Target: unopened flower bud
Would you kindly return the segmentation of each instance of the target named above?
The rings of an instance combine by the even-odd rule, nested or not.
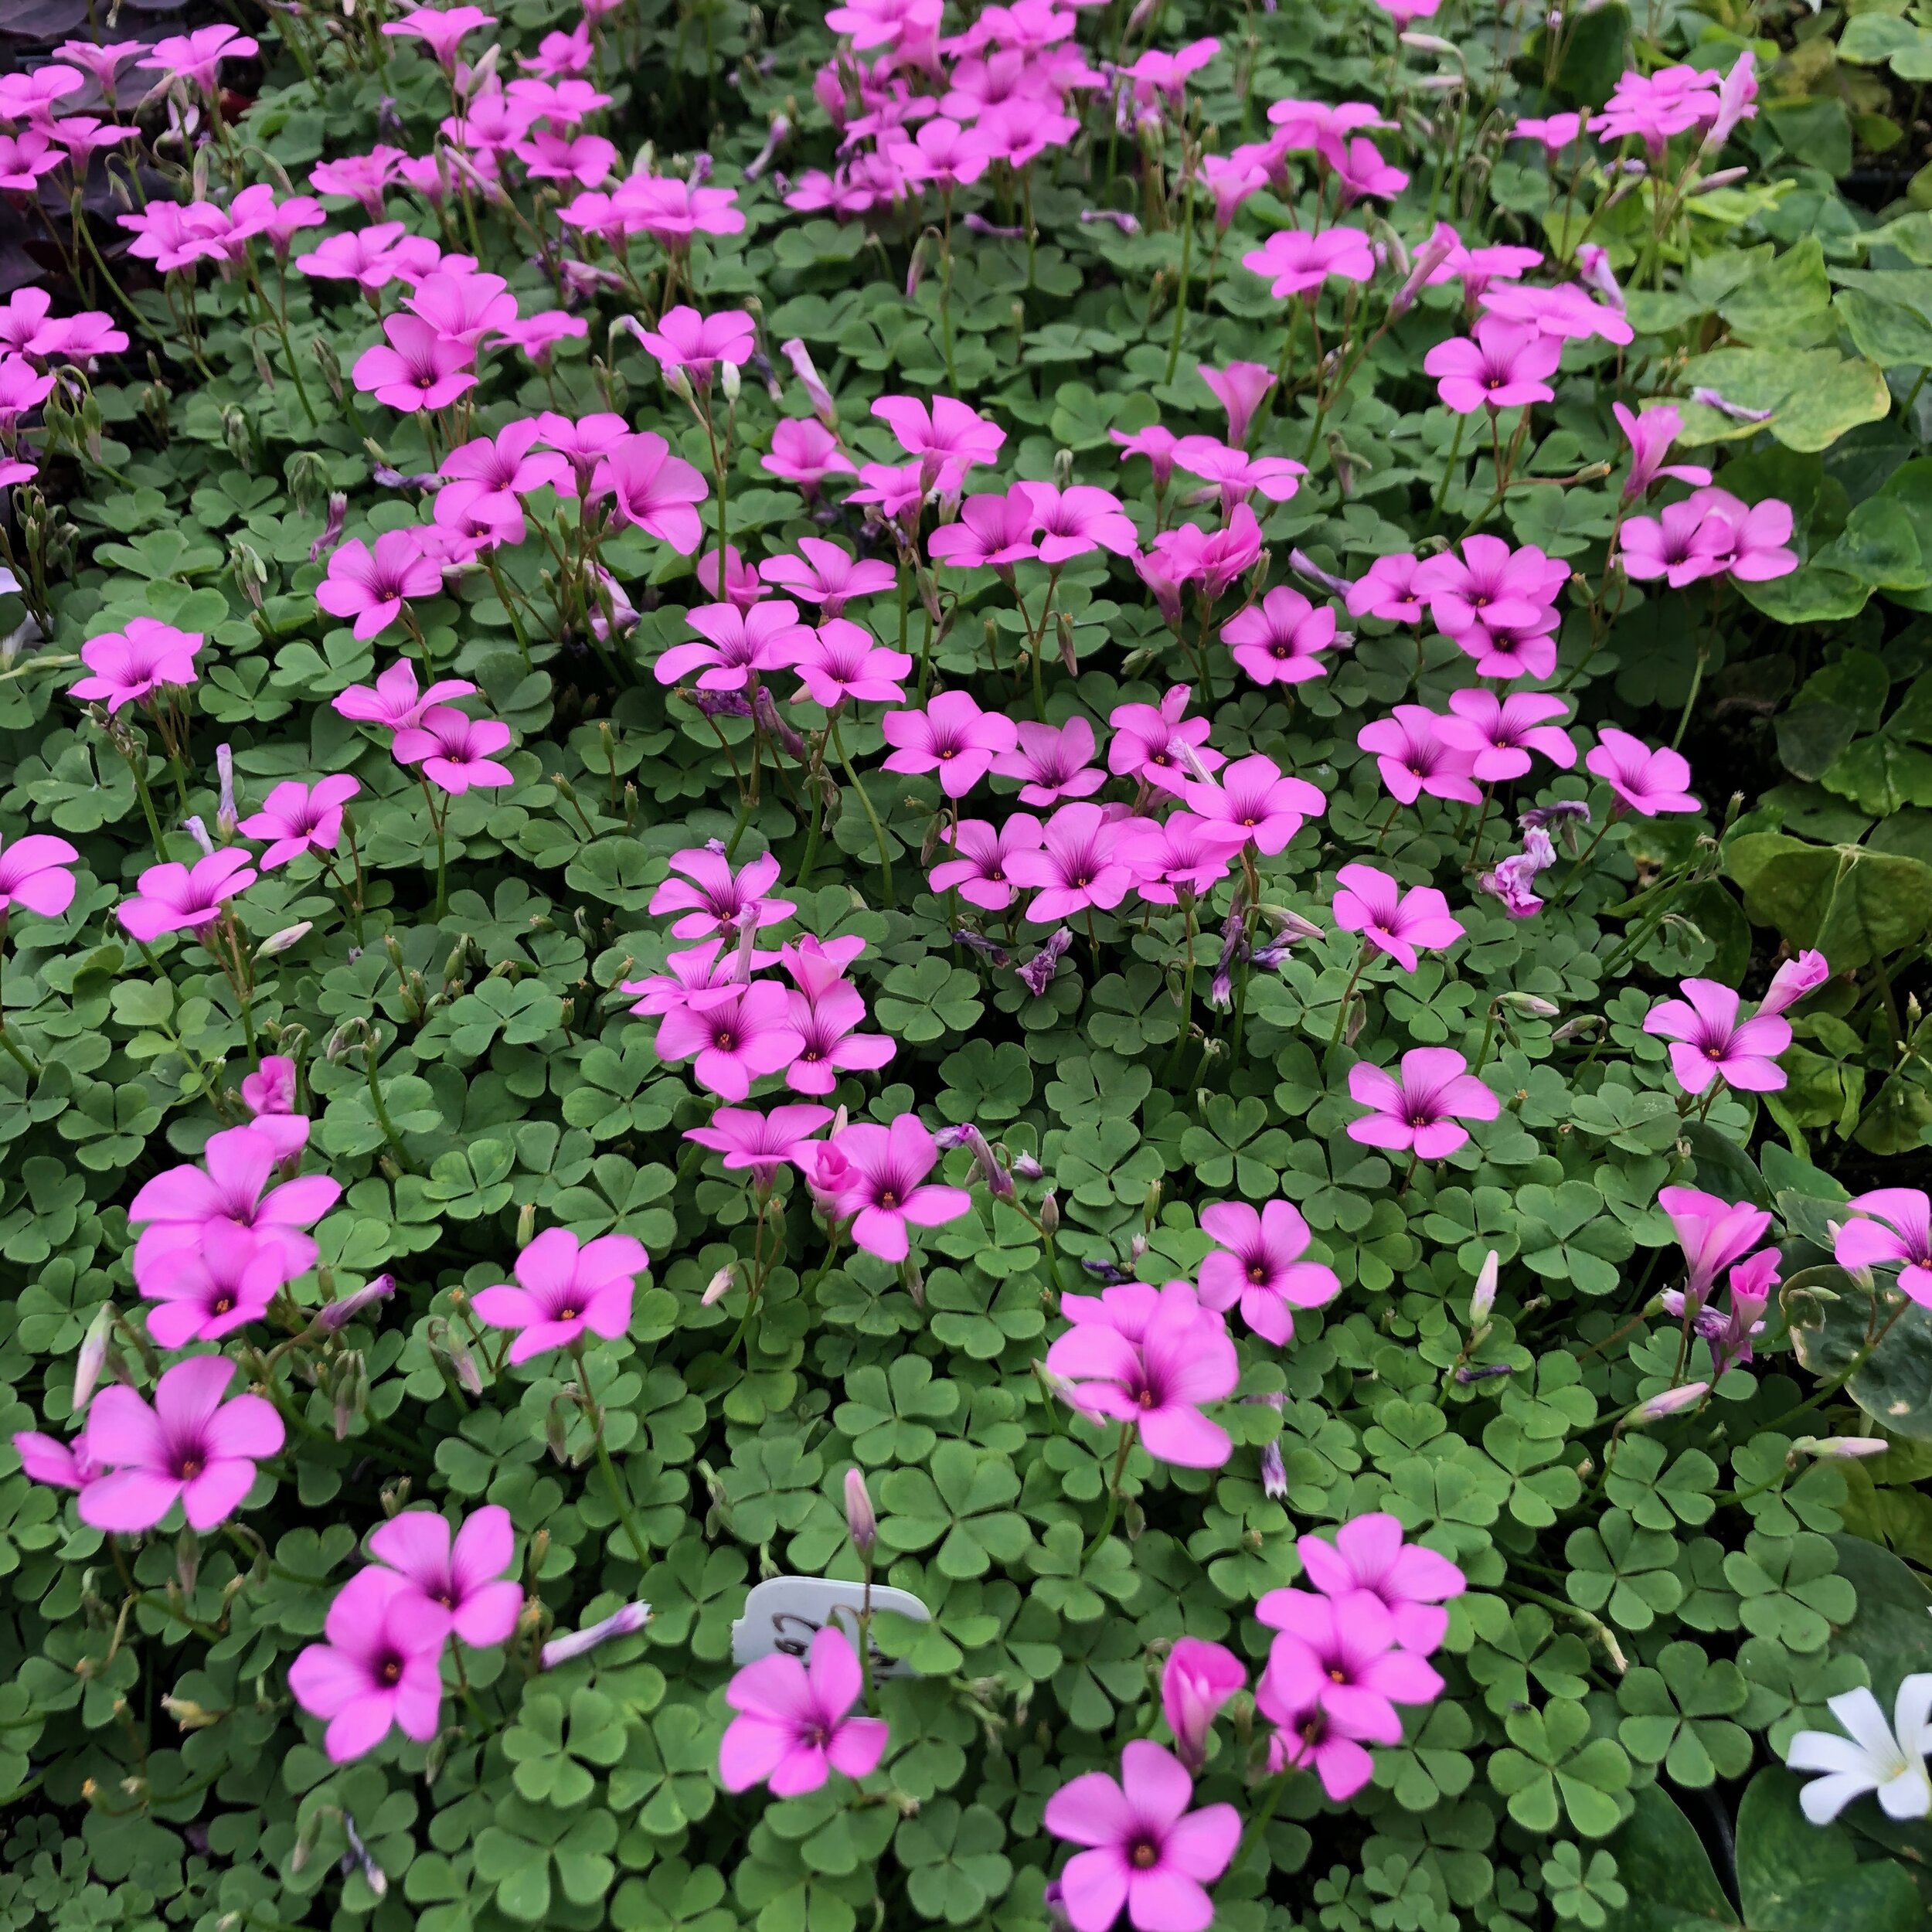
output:
[[[1554,1018],[1561,1009],[1550,1001],[1528,993],[1511,991],[1498,995],[1497,1003],[1510,1012],[1522,1017],[1539,1019]]]
[[[1883,1438],[1857,1437],[1806,1437],[1799,1439],[1792,1444],[1792,1454],[1806,1454],[1821,1460],[1852,1460],[1886,1454],[1892,1445]]]
[[[315,1325],[326,1332],[339,1332],[365,1309],[376,1304],[393,1293],[397,1285],[394,1276],[386,1273],[379,1275],[345,1298],[325,1306],[315,1316]]]
[[[862,1474],[855,1466],[847,1470],[844,1481],[845,1504],[849,1534],[854,1546],[862,1557],[869,1557],[876,1545],[877,1532],[876,1517]]]
[[[742,378],[739,367],[730,361],[724,361],[719,365],[719,380],[727,405],[734,406],[740,394]]]
[[[298,946],[312,929],[312,922],[304,920],[280,930],[263,942],[255,952],[254,958],[258,961],[274,957]]]
[[[1469,1322],[1473,1333],[1486,1328],[1496,1300],[1499,1271],[1499,1257],[1497,1250],[1489,1250],[1481,1267],[1471,1298]]]
[[[1060,1224],[1061,1218],[1055,1191],[1049,1189],[1042,1198],[1039,1211],[1039,1222],[1043,1233],[1050,1236],[1056,1232]]]
[[[528,1246],[534,1238],[536,1206],[533,1200],[520,1204],[515,1230],[515,1242],[519,1250]]]
[[[103,1304],[95,1314],[86,1332],[76,1361],[72,1400],[72,1412],[77,1416],[85,1409],[97,1385],[107,1360],[108,1342],[114,1320],[114,1308],[111,1302]]]
[[[1695,1406],[1709,1394],[1710,1384],[1700,1380],[1665,1391],[1636,1405],[1626,1419],[1633,1426],[1645,1426],[1662,1421]]]
[[[651,1619],[651,1607],[647,1603],[636,1602],[624,1606],[609,1617],[576,1633],[555,1638],[543,1646],[539,1655],[540,1667],[546,1671],[588,1653],[607,1641],[641,1631]]]
[[[709,1307],[716,1304],[732,1289],[736,1280],[736,1264],[725,1265],[716,1272],[701,1296],[701,1306]]]

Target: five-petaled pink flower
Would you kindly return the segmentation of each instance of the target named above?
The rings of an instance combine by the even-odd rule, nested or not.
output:
[[[832,1108],[815,1104],[780,1104],[764,1113],[753,1109],[722,1107],[716,1110],[706,1125],[686,1131],[685,1138],[723,1155],[723,1165],[730,1172],[748,1172],[757,1189],[769,1191],[781,1166],[801,1162],[812,1138],[834,1117]]]
[[[954,824],[947,844],[955,855],[933,866],[928,880],[935,893],[957,890],[968,903],[987,910],[1003,911],[1012,903],[1017,887],[1008,868],[1016,853],[1038,849],[1045,835],[1040,821],[1029,813],[1013,812],[997,826],[985,820],[959,820]]]
[[[1358,229],[1338,225],[1315,234],[1294,230],[1281,230],[1269,236],[1263,247],[1243,255],[1243,266],[1270,283],[1270,294],[1277,299],[1301,295],[1318,288],[1330,277],[1366,284],[1375,274],[1376,261],[1367,236]]]
[[[652,669],[658,682],[673,685],[696,668],[697,688],[703,690],[743,690],[761,673],[797,664],[810,641],[811,631],[798,621],[798,607],[787,600],[770,599],[745,610],[730,602],[702,606],[688,611],[685,621],[703,641],[676,645],[661,654]]]
[[[192,868],[176,862],[158,864],[145,869],[140,876],[136,897],[122,902],[116,913],[126,931],[139,940],[151,941],[166,933],[185,930],[199,934],[222,915],[225,900],[252,885],[257,877],[248,853],[237,848],[227,848],[200,859]]]
[[[827,1623],[814,1633],[808,1662],[779,1652],[740,1668],[725,1692],[726,1702],[737,1714],[726,1727],[719,1746],[719,1776],[727,1790],[736,1793],[764,1781],[775,1797],[791,1798],[821,1787],[834,1770],[856,1780],[876,1767],[889,1740],[889,1726],[884,1720],[852,1713],[864,1686],[861,1667],[850,1640],[837,1624]]]
[[[895,747],[884,761],[884,769],[906,774],[938,770],[941,790],[949,799],[963,798],[990,770],[995,757],[1013,749],[1019,736],[1014,721],[1001,712],[983,712],[970,695],[961,691],[937,693],[923,709],[911,708],[886,713],[880,723],[887,743]]]
[[[1390,1614],[1392,1641],[1403,1649],[1427,1655],[1438,1648],[1447,1630],[1448,1613],[1441,1605],[1467,1590],[1467,1577],[1459,1566],[1431,1548],[1405,1542],[1402,1523],[1394,1515],[1379,1511],[1356,1517],[1339,1526],[1332,1543],[1314,1533],[1303,1534],[1296,1546],[1304,1572],[1316,1590],[1336,1602],[1347,1601],[1359,1590],[1370,1592]],[[1272,1624],[1272,1600],[1285,1593],[1270,1593],[1257,1604],[1257,1615]]]
[[[1786,1076],[1775,1062],[1791,1044],[1791,1027],[1779,1015],[1760,1014],[1747,1020],[1739,1019],[1740,996],[1735,990],[1713,980],[1694,978],[1681,981],[1682,998],[1661,1001],[1651,1009],[1644,1022],[1645,1032],[1667,1039],[1673,1073],[1687,1094],[1702,1094],[1717,1080],[1733,1088],[1756,1092],[1777,1091],[1787,1084]]]
[[[474,719],[451,706],[434,706],[424,712],[419,723],[396,731],[391,749],[398,764],[421,766],[424,777],[448,794],[461,794],[473,787],[497,788],[515,783],[514,774],[492,755],[509,747],[513,735],[509,725],[495,719]]]
[[[996,775],[1023,780],[1019,797],[1026,804],[1046,807],[1087,796],[1102,787],[1106,774],[1093,765],[1097,745],[1092,726],[1084,716],[1077,713],[1060,726],[1026,719],[1017,723],[1017,747],[995,759],[991,769]]]
[[[522,1606],[522,1588],[506,1576],[515,1560],[514,1529],[509,1511],[499,1505],[487,1505],[471,1512],[453,1537],[448,1520],[433,1509],[411,1509],[383,1523],[369,1535],[369,1549],[379,1562],[402,1577],[430,1611],[422,1628],[440,1618],[443,1629],[473,1649],[502,1643],[512,1634]]]
[[[1360,932],[1367,944],[1395,959],[1407,972],[1417,970],[1419,950],[1440,950],[1463,936],[1466,928],[1450,914],[1444,895],[1434,887],[1417,887],[1404,893],[1394,877],[1359,862],[1340,869],[1332,909],[1338,929]]]
[[[1121,852],[1121,822],[1099,805],[1080,801],[1060,808],[1046,822],[1039,847],[1015,851],[1007,861],[1006,872],[1017,886],[1034,889],[1025,914],[1029,923],[1054,925],[1091,908],[1109,911],[1118,905],[1134,883],[1134,872]]]
[[[1108,768],[1115,775],[1134,778],[1179,796],[1189,778],[1215,772],[1226,762],[1225,755],[1209,747],[1210,719],[1185,716],[1192,687],[1179,684],[1168,689],[1158,706],[1138,702],[1117,706],[1107,719],[1114,734],[1108,747]]]
[[[1318,787],[1300,778],[1284,775],[1270,758],[1254,753],[1228,765],[1212,780],[1189,781],[1182,791],[1189,807],[1210,825],[1245,835],[1245,840],[1265,856],[1277,855],[1298,832],[1307,818],[1321,815],[1328,800]]]
[[[1200,1225],[1217,1246],[1202,1262],[1198,1287],[1202,1306],[1219,1312],[1238,1306],[1248,1328],[1280,1347],[1293,1338],[1292,1309],[1323,1307],[1339,1291],[1339,1281],[1332,1268],[1301,1260],[1310,1243],[1311,1232],[1298,1210],[1286,1201],[1270,1201],[1260,1211],[1244,1202],[1215,1202],[1201,1210]]]
[[[875,558],[855,558],[838,545],[819,538],[805,537],[797,540],[796,555],[784,553],[765,559],[757,566],[760,577],[801,600],[818,605],[827,619],[840,617],[848,601],[893,589],[897,574],[892,565]]]
[[[1231,1395],[1239,1378],[1238,1359],[1220,1315],[1202,1307],[1192,1287],[1175,1281],[1161,1290],[1151,1307],[1108,1301],[1101,1320],[1080,1320],[1050,1345],[1046,1362],[1048,1372],[1068,1383],[1067,1400],[1083,1413],[1133,1425],[1149,1454],[1161,1461],[1188,1468],[1219,1468],[1233,1451],[1227,1433],[1202,1413],[1202,1405]]]
[[[889,396],[875,401],[871,413],[886,424],[909,455],[920,459],[926,488],[957,492],[971,467],[993,462],[1005,440],[1005,432],[956,398],[934,395],[930,406],[913,396]]]
[[[1317,607],[1291,587],[1278,586],[1269,590],[1258,605],[1249,607],[1225,623],[1221,634],[1238,666],[1259,684],[1295,683],[1324,675],[1328,668],[1320,655],[1334,645],[1337,627],[1335,613],[1327,606]]]
[[[318,605],[334,616],[352,619],[354,635],[360,641],[377,636],[402,614],[406,601],[434,597],[442,589],[443,567],[439,559],[425,552],[415,531],[400,529],[380,533],[372,549],[358,539],[338,546],[329,556],[327,577],[315,591]]]
[[[694,505],[708,498],[709,486],[691,464],[672,454],[665,439],[653,432],[624,437],[597,461],[587,495],[593,504],[610,496],[614,519],[620,525],[634,525],[687,556],[699,549],[703,529]]]
[[[649,1266],[643,1244],[628,1235],[607,1234],[584,1243],[565,1228],[549,1228],[519,1251],[512,1269],[517,1285],[500,1284],[478,1291],[471,1302],[478,1317],[491,1326],[516,1332],[507,1359],[515,1365],[551,1350],[573,1346],[587,1332],[612,1341],[624,1335],[630,1321],[636,1277]]]
[[[835,1190],[835,1218],[851,1220],[852,1239],[866,1251],[890,1262],[903,1261],[910,1252],[907,1224],[931,1228],[953,1221],[970,1211],[971,1196],[964,1189],[926,1179],[940,1158],[937,1143],[916,1114],[900,1114],[888,1127],[869,1122],[854,1123],[812,1150],[818,1157],[808,1174],[823,1184],[831,1173],[840,1175]],[[828,1165],[823,1156],[828,1151],[835,1158]]]
[[[725,311],[706,317],[688,305],[679,305],[665,313],[655,331],[636,327],[637,338],[668,375],[682,369],[699,393],[708,390],[719,362],[741,367],[750,357],[756,342],[752,318],[743,310]]]
[[[1568,716],[1569,707],[1563,699],[1548,694],[1518,692],[1502,697],[1483,689],[1464,689],[1451,694],[1451,716],[1437,720],[1437,734],[1454,747],[1473,756],[1472,776],[1487,784],[1519,777],[1530,771],[1532,750],[1564,770],[1574,767],[1577,759],[1577,748],[1567,733],[1550,721]]]
[[[807,629],[794,662],[801,684],[792,702],[807,697],[828,711],[845,701],[904,704],[903,682],[913,665],[911,654],[883,646],[869,629],[849,619],[829,616],[815,628]]]
[[[768,982],[733,984],[691,995],[663,1015],[654,1048],[658,1057],[668,1063],[692,1058],[694,1077],[705,1089],[730,1102],[744,1100],[754,1080],[788,1068],[805,1045],[802,1036],[792,1022],[785,989]]]
[[[1362,1144],[1392,1150],[1411,1149],[1417,1160],[1435,1162],[1452,1153],[1469,1138],[1459,1121],[1496,1119],[1501,1104],[1494,1090],[1470,1072],[1464,1056],[1451,1048],[1413,1048],[1403,1056],[1398,1073],[1360,1061],[1349,1070],[1349,1084],[1352,1098],[1372,1111],[1345,1128],[1349,1137]]]
[[[279,784],[270,792],[261,811],[240,821],[237,828],[247,838],[270,842],[260,862],[264,870],[273,869],[310,851],[334,851],[342,834],[345,803],[360,792],[360,782],[351,775],[339,773],[322,779],[311,787],[292,780]]]
[[[1134,1932],[1207,1932],[1215,1908],[1206,1887],[1225,1873],[1241,1840],[1241,1815],[1230,1803],[1215,1803],[1190,1811],[1194,1786],[1185,1766],[1157,1742],[1135,1738],[1123,1747],[1121,1778],[1097,1770],[1076,1777],[1047,1800],[1043,1820],[1049,1833],[1086,1848],[1070,1859],[1060,1879],[1061,1903],[1076,1932],[1107,1932],[1124,1910]]]
[[[225,1220],[213,1220],[199,1229],[196,1244],[151,1258],[135,1272],[138,1291],[148,1303],[146,1321],[151,1338],[162,1349],[177,1349],[197,1341],[213,1341],[265,1316],[275,1294],[297,1274],[287,1240],[264,1240],[251,1230]]]
[[[1651,748],[1631,734],[1607,725],[1599,729],[1599,744],[1586,754],[1586,768],[1610,786],[1621,808],[1647,818],[1667,812],[1701,811],[1701,801],[1686,791],[1692,776],[1688,762],[1674,750]]]
[[[107,1471],[82,1489],[78,1508],[83,1521],[104,1531],[127,1534],[153,1529],[179,1501],[192,1529],[206,1532],[224,1521],[239,1507],[255,1481],[257,1461],[280,1452],[284,1442],[284,1427],[272,1403],[251,1393],[226,1396],[236,1369],[226,1356],[209,1355],[178,1363],[160,1376],[151,1406],[131,1388],[118,1383],[101,1390],[89,1413],[86,1435],[90,1457]]]
[[[150,617],[131,618],[124,632],[102,634],[83,645],[80,657],[91,674],[70,687],[70,695],[83,699],[105,702],[111,713],[151,696],[165,687],[185,687],[197,681],[194,658],[206,639],[202,634],[184,632]]]
[[[347,1763],[373,1750],[395,1727],[422,1743],[434,1738],[439,1726],[442,1690],[440,1657],[450,1625],[447,1616],[396,1572],[379,1564],[364,1567],[338,1591],[325,1620],[325,1641],[307,1645],[289,1668],[289,1687],[305,1711],[326,1720],[325,1747],[335,1763]]]
[[[1688,1301],[1700,1307],[1719,1273],[1756,1247],[1770,1224],[1770,1213],[1747,1202],[1730,1202],[1706,1192],[1682,1187],[1666,1187],[1660,1191],[1658,1201],[1671,1222],[1685,1258],[1687,1274],[1683,1291]]]
[[[739,930],[743,917],[749,911],[757,928],[781,922],[796,910],[794,902],[766,896],[768,889],[780,879],[779,860],[767,852],[735,872],[721,847],[705,846],[679,852],[668,862],[673,874],[655,889],[648,909],[652,916],[675,911],[682,915],[670,929],[674,937],[699,938]]]
[[[1357,732],[1358,747],[1375,755],[1383,784],[1391,795],[1403,805],[1413,804],[1423,792],[1440,799],[1478,803],[1483,794],[1473,779],[1474,756],[1451,741],[1441,730],[1442,718],[1422,706],[1406,704],[1396,706],[1392,717],[1373,721]]]
[[[1888,1187],[1854,1196],[1849,1203],[1851,1216],[1838,1225],[1834,1241],[1834,1257],[1841,1268],[1854,1269],[1894,1265],[1899,1267],[1898,1287],[1912,1302],[1932,1308],[1932,1202],[1923,1189]]]
[[[368,349],[355,360],[352,373],[356,389],[373,394],[379,402],[406,413],[444,408],[476,385],[474,349],[413,314],[398,314],[386,318],[383,326],[386,341]]]
[[[344,717],[397,731],[419,725],[427,710],[475,692],[477,686],[464,679],[439,680],[420,693],[413,663],[404,657],[379,674],[372,686],[351,685],[332,700],[334,709]]]
[[[1453,337],[1430,349],[1424,359],[1424,372],[1437,378],[1440,399],[1451,411],[1465,415],[1483,407],[1495,410],[1555,400],[1546,379],[1555,372],[1560,360],[1563,342],[1534,328],[1487,317],[1477,322],[1472,338]]]

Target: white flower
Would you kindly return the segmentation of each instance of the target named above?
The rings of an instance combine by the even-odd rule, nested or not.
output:
[[[1895,1727],[1888,1726],[1881,1707],[1869,1689],[1858,1689],[1828,1699],[1828,1707],[1849,1737],[1821,1731],[1802,1731],[1793,1737],[1786,1755],[1788,1769],[1825,1774],[1804,1787],[1801,1800],[1804,1815],[1814,1825],[1826,1825],[1855,1798],[1873,1791],[1886,1815],[1899,1820],[1932,1815],[1932,1784],[1924,1759],[1932,1735],[1932,1672],[1909,1675],[1900,1685],[1895,1707]]]

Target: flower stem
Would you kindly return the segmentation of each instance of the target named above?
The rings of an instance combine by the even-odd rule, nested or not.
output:
[[[884,832],[874,807],[842,744],[836,716],[832,717],[829,726],[833,747],[859,799],[877,845],[879,855],[883,894],[882,905],[891,906],[894,898],[891,863]]]

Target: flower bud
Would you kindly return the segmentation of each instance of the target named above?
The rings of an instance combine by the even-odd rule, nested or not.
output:
[[[281,930],[271,935],[255,951],[254,957],[257,962],[275,957],[298,946],[312,929],[312,922],[304,920]]]
[[[556,1638],[544,1645],[539,1655],[539,1666],[546,1672],[592,1651],[606,1641],[641,1631],[649,1621],[652,1612],[648,1603],[637,1602],[625,1605],[609,1617],[579,1631]]]
[[[315,1317],[315,1326],[326,1332],[339,1332],[365,1309],[387,1298],[395,1291],[397,1284],[393,1276],[386,1273],[379,1275],[342,1300],[330,1303],[321,1309]]]
[[[876,1517],[862,1474],[855,1466],[847,1470],[844,1480],[845,1505],[849,1534],[854,1547],[862,1558],[869,1558],[876,1544],[877,1532]]]
[[[1631,1426],[1645,1426],[1661,1421],[1697,1406],[1709,1393],[1709,1383],[1700,1380],[1665,1391],[1634,1406],[1626,1419]]]
[[[520,1204],[515,1231],[515,1242],[519,1250],[528,1246],[535,1237],[536,1204],[533,1200]]]
[[[77,1416],[85,1409],[97,1385],[107,1360],[109,1338],[114,1316],[112,1303],[104,1303],[96,1313],[86,1332],[76,1361],[72,1401],[73,1413]]]
[[[1055,1191],[1049,1189],[1042,1198],[1039,1211],[1039,1223],[1043,1233],[1049,1237],[1056,1232],[1060,1224],[1061,1218]]]
[[[1821,1460],[1852,1460],[1886,1454],[1892,1445],[1883,1438],[1855,1437],[1838,1437],[1818,1438],[1808,1437],[1799,1439],[1792,1444],[1792,1454],[1807,1454]]]
[[[1550,1001],[1530,994],[1512,991],[1499,995],[1496,1003],[1514,1014],[1526,1018],[1541,1019],[1554,1018],[1561,1009]]]
[[[1499,1270],[1499,1257],[1497,1250],[1489,1250],[1481,1267],[1471,1298],[1469,1323],[1473,1334],[1486,1329],[1496,1298]]]
[[[742,380],[740,368],[735,364],[726,360],[719,365],[719,376],[721,388],[728,406],[735,406],[740,393]]]

